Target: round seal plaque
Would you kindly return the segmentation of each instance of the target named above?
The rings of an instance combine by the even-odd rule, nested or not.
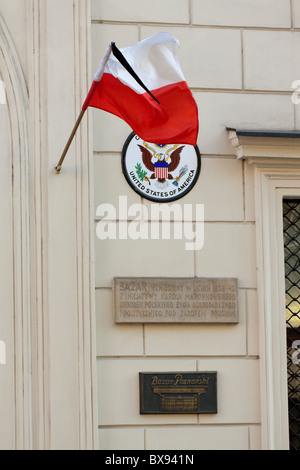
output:
[[[149,143],[144,141],[133,132],[129,136],[124,145],[122,153],[122,166],[123,172],[130,186],[141,196],[151,201],[158,202],[170,202],[183,197],[193,188],[197,181],[201,170],[201,158],[198,146],[175,144],[169,144],[165,145]]]

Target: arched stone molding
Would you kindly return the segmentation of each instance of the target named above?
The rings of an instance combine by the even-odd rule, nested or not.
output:
[[[56,174],[55,167],[90,86],[90,0],[27,0],[22,34],[25,42],[26,83],[14,43],[4,19],[0,14],[0,79],[5,82],[7,103],[7,113],[10,168],[5,168],[10,179],[12,240],[11,244],[13,300],[12,304],[14,364],[13,380],[15,421],[10,446],[15,449],[97,449],[98,434],[97,423],[97,386],[94,294],[94,249],[91,127],[88,113],[78,132],[60,175]]]
[[[31,445],[31,425],[30,360],[30,263],[29,246],[29,179],[28,164],[29,160],[27,122],[28,94],[25,80],[19,58],[14,43],[4,19],[0,13],[0,74],[5,86],[9,125],[11,162],[12,194],[12,239],[13,305],[14,369],[14,388],[15,418],[14,429],[15,440],[14,445],[15,449],[29,449]]]

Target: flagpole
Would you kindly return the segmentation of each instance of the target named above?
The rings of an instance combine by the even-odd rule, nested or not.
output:
[[[104,73],[105,67],[109,59],[112,49],[112,42],[107,48],[103,57],[100,63],[99,68],[94,78],[94,82],[93,83],[83,106],[80,114],[72,131],[68,141],[63,152],[59,161],[55,169],[56,169],[57,173],[61,172],[62,165],[79,126],[91,99],[94,93],[98,83],[99,83]]]
[[[86,109],[82,109],[80,114],[72,131],[68,141],[63,152],[59,161],[55,169],[58,173],[61,171],[62,165],[66,156],[67,153],[73,140],[77,130],[85,113]]]

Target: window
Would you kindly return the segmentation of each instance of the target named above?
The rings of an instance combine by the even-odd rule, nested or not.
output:
[[[285,199],[283,203],[284,250],[285,264],[285,281],[286,303],[286,321],[287,343],[288,400],[289,414],[289,426],[290,450],[300,450],[300,354],[298,354],[298,347],[300,347],[300,200]]]

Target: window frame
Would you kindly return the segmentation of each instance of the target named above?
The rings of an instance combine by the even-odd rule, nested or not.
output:
[[[283,228],[283,198],[300,198],[300,131],[247,130],[227,127],[228,135],[238,159],[246,160],[247,164],[254,167],[254,188],[257,250],[257,278],[260,362],[261,416],[261,441],[263,450],[289,450],[289,427],[286,344],[285,289],[285,274]]]
[[[287,380],[286,347],[285,284],[283,225],[283,198],[300,198],[300,166],[296,161],[287,168],[267,168],[256,162],[255,174],[256,190],[257,246],[258,281],[259,315],[261,374],[262,424],[262,445],[264,449],[273,450],[289,450],[289,425]]]

